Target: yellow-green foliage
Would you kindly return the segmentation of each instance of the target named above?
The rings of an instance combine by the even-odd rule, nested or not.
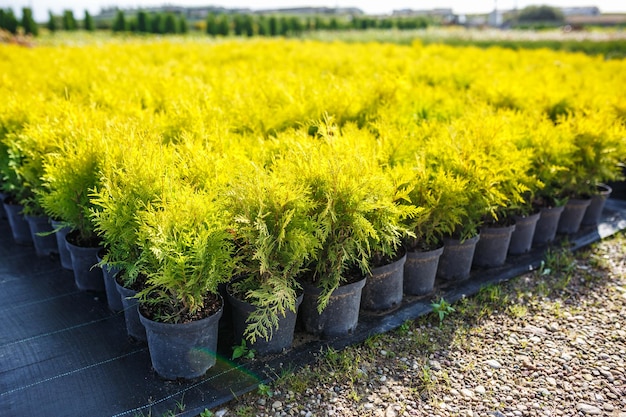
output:
[[[245,261],[235,256],[236,268],[260,279],[260,289],[271,276],[292,284],[304,268],[324,291],[319,307],[352,270],[366,275],[375,260],[394,256],[402,243],[428,246],[453,233],[467,239],[483,224],[528,211],[534,201],[590,193],[595,183],[618,178],[626,150],[626,62],[545,50],[524,51],[373,43],[351,44],[279,39],[227,40],[156,40],[152,38],[26,49],[0,44],[0,185],[36,212],[39,204],[47,213],[80,229],[85,238],[95,233],[112,251],[106,260],[150,278],[150,285],[177,301],[167,315],[197,308],[201,291],[214,291],[224,272],[197,263],[208,245],[230,254],[236,244]],[[289,284],[289,297],[266,304],[291,309],[294,285]],[[181,260],[215,276],[209,286]],[[287,242],[287,236],[301,236],[297,242]]]

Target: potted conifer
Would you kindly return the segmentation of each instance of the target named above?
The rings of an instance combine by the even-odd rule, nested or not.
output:
[[[440,257],[444,250],[443,240],[445,236],[451,236],[460,224],[464,214],[467,195],[463,193],[467,181],[454,176],[442,169],[428,168],[423,164],[414,166],[414,178],[409,197],[412,204],[421,210],[415,215],[407,219],[407,225],[414,235],[405,237],[405,246],[407,250],[407,258],[404,268],[404,292],[409,295],[425,295],[433,292]]]
[[[10,225],[12,235],[16,243],[22,245],[32,245],[32,240],[29,225],[24,216],[24,206],[20,203],[23,199],[28,197],[28,191],[23,187],[21,179],[18,172],[14,168],[15,163],[21,164],[22,155],[15,148],[13,141],[14,135],[5,134],[0,139],[0,173],[2,181],[3,200],[2,203]]]
[[[370,271],[371,260],[376,250],[380,250],[382,255],[393,256],[392,250],[398,248],[402,234],[397,224],[384,222],[388,215],[386,211],[394,202],[389,200],[380,185],[388,181],[371,148],[372,136],[350,124],[340,128],[329,123],[323,123],[317,128],[317,138],[298,137],[298,145],[283,157],[290,162],[292,175],[309,191],[313,204],[309,215],[317,224],[317,235],[321,245],[308,267],[309,271],[303,276],[304,299],[301,308],[302,320],[307,331],[323,337],[344,336],[354,330],[358,322],[362,291]]]
[[[165,379],[194,378],[201,376],[216,362],[216,355],[219,321],[223,311],[223,302],[218,286],[231,280],[236,263],[234,242],[227,226],[227,218],[216,203],[215,196],[198,190],[182,182],[155,203],[138,213],[139,217],[138,241],[140,249],[139,259],[137,264],[146,279],[145,288],[138,294],[140,318],[145,327],[152,364],[156,372]]]
[[[70,252],[76,285],[80,290],[105,291],[101,268],[93,268],[97,263],[97,254],[101,247],[101,242],[95,231],[91,216],[95,208],[90,199],[90,193],[99,183],[102,158],[102,139],[95,134],[88,135],[85,131],[85,136],[78,140],[66,140],[57,151],[47,154],[45,158],[43,180],[46,191],[39,196],[40,204],[51,218],[56,219],[71,230],[66,236],[66,246]]]
[[[100,182],[89,198],[96,209],[90,212],[95,231],[101,239],[103,247],[100,265],[103,271],[108,304],[112,310],[123,310],[129,336],[141,340],[145,340],[145,330],[139,320],[135,295],[142,287],[143,277],[139,276],[137,264],[140,255],[138,241],[139,212],[160,198],[165,184],[168,180],[166,167],[174,166],[175,151],[168,146],[155,144],[149,137],[135,136],[130,132],[125,135],[125,139],[132,137],[136,139],[129,144],[110,146],[102,165]]]
[[[592,202],[592,197],[596,196],[595,202],[586,222],[589,226],[597,223],[606,199],[611,191],[603,184],[609,181],[620,178],[621,174],[621,167],[620,163],[625,149],[624,139],[621,135],[618,127],[619,123],[614,116],[605,112],[596,111],[594,112],[583,112],[561,119],[556,128],[562,132],[562,137],[570,140],[573,146],[573,150],[567,162],[567,174],[562,177],[560,196],[568,199],[565,208],[558,225],[558,233],[571,234],[578,231]]]
[[[377,204],[367,217],[377,234],[370,244],[372,253],[368,261],[370,270],[367,276],[366,283],[363,289],[361,305],[363,309],[373,311],[386,310],[399,306],[402,301],[404,290],[404,267],[407,257],[407,250],[402,244],[406,237],[412,235],[412,231],[406,226],[406,219],[411,218],[415,219],[422,210],[416,207],[410,199],[409,194],[410,188],[409,184],[413,179],[405,168],[399,165],[377,170],[370,167],[369,185],[375,191],[371,193]]]
[[[233,309],[233,323],[236,346],[244,338],[258,354],[278,353],[291,346],[296,322],[296,314],[303,297],[301,286],[298,280],[308,261],[313,258],[320,245],[316,232],[318,225],[308,214],[312,212],[314,203],[305,187],[297,183],[293,173],[275,164],[271,170],[250,164],[232,181],[227,194],[226,206],[233,217],[234,234],[239,262],[238,267],[238,278],[229,284],[227,290],[228,298]]]

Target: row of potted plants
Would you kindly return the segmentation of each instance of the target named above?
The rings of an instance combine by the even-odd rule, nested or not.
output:
[[[246,313],[235,327],[236,338],[243,338],[262,354],[289,348],[300,303],[306,331],[329,338],[354,330],[360,309],[386,310],[402,302],[403,294],[424,294],[432,291],[432,284],[407,284],[416,251],[440,248],[443,262],[435,269],[440,279],[455,280],[468,278],[471,266],[490,267],[503,264],[509,243],[491,245],[488,238],[490,227],[508,223],[508,239],[521,220],[533,214],[533,205],[549,183],[557,206],[568,197],[583,197],[573,185],[579,183],[586,194],[592,192],[590,182],[618,178],[623,137],[609,128],[570,118],[536,123],[513,141],[507,133],[517,113],[481,113],[483,123],[471,130],[462,118],[441,129],[432,126],[404,127],[430,133],[411,145],[413,160],[390,160],[388,150],[372,132],[349,123],[341,127],[328,120],[318,124],[313,136],[308,129],[287,130],[277,140],[294,145],[256,161],[243,154],[215,154],[198,140],[161,145],[159,134],[126,130],[121,141],[112,140],[107,127],[71,128],[82,139],[61,141],[54,147],[40,152],[38,164],[16,152],[7,152],[3,173],[6,183],[29,192],[23,203],[35,202],[49,215],[74,231],[67,236],[67,247],[91,247],[88,260],[81,266],[73,254],[71,259],[78,288],[99,291],[107,288],[93,266],[96,252],[104,248],[101,266],[117,270],[118,287],[133,289],[135,296],[117,300],[132,302],[128,314],[139,311],[135,337],[148,339],[156,370],[166,378],[200,376],[213,364],[211,355],[200,355],[180,365],[170,362],[188,348],[161,339],[166,328],[197,328],[199,320],[221,313],[226,296],[234,310]],[[39,182],[6,182],[10,175],[23,178],[24,166],[41,166]],[[456,257],[449,268],[447,261],[461,247],[474,246],[464,270]],[[199,339],[190,342],[214,352],[215,338],[208,342],[205,328]],[[5,137],[4,144],[25,147],[24,133]],[[356,300],[349,313],[336,313],[349,294]],[[496,248],[505,248],[499,260],[484,260],[482,254],[493,254]],[[556,152],[536,146],[550,143],[569,146]],[[376,280],[378,268],[383,268],[382,276],[396,276],[395,285],[387,279]],[[396,272],[385,266],[400,259]],[[178,353],[157,353],[166,348],[179,349]],[[184,331],[177,330],[173,339],[182,340]],[[560,230],[565,234],[577,231],[577,226]],[[567,186],[558,187],[560,178],[568,178]],[[528,241],[516,252],[529,250]],[[554,233],[539,242],[553,240]],[[549,138],[537,134],[544,129]]]

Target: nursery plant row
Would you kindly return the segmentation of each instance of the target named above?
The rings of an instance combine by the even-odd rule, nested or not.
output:
[[[57,251],[64,266],[73,270],[79,290],[106,291],[110,309],[125,311],[129,336],[148,341],[154,369],[166,379],[201,377],[215,362],[215,355],[189,355],[200,348],[215,352],[221,314],[230,316],[236,341],[262,356],[290,348],[297,311],[306,331],[319,338],[340,337],[356,329],[360,309],[383,312],[399,306],[404,295],[429,295],[436,281],[457,282],[468,278],[471,268],[494,268],[512,257],[597,222],[610,189],[602,183],[621,179],[626,145],[625,62],[547,51],[510,51],[492,49],[329,43],[277,40],[210,42],[137,40],[76,47],[34,48],[1,47],[0,170],[4,201],[16,244],[33,242],[40,257]]]

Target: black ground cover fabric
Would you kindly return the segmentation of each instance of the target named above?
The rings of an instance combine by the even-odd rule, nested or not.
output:
[[[337,349],[365,340],[370,335],[388,331],[401,325],[406,320],[431,312],[430,304],[435,295],[423,297],[406,297],[399,307],[385,314],[362,313],[357,330],[349,336],[328,341],[319,340],[297,331],[293,349],[283,354],[237,363],[229,361],[231,341],[228,322],[223,323],[216,365],[203,377],[193,381],[163,381],[152,371],[147,344],[130,341],[126,334],[123,313],[113,313],[107,308],[105,294],[78,291],[74,284],[72,271],[63,270],[57,258],[38,258],[32,246],[19,246],[14,243],[6,219],[0,219],[0,415],[17,417],[39,415],[64,416],[160,416],[170,412],[184,416],[196,416],[206,408],[211,409],[279,375],[284,369],[292,370],[312,361],[325,346],[332,346]],[[509,258],[503,267],[487,270],[474,270],[469,280],[456,287],[437,288],[436,295],[450,302],[475,293],[484,285],[504,281],[538,267],[545,248],[538,248],[527,254]],[[596,228],[582,229],[577,235],[569,237],[572,251],[626,228],[626,202],[609,198],[600,225]]]

